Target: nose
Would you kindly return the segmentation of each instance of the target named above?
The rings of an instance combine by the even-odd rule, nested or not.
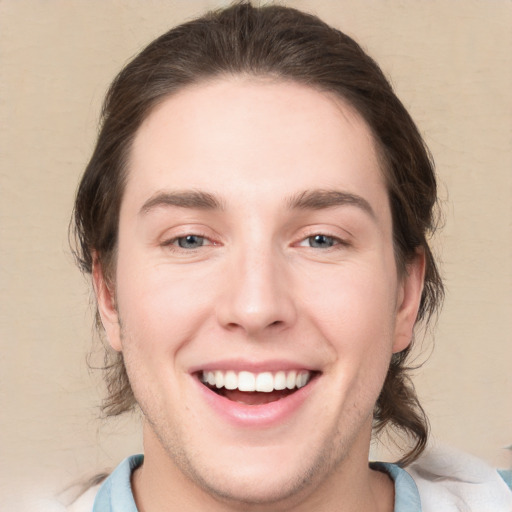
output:
[[[226,273],[225,282],[217,304],[217,319],[224,328],[233,331],[239,330],[251,337],[283,330],[290,327],[296,321],[297,315],[293,293],[293,280],[283,255],[275,254],[270,248],[263,250],[241,250],[229,263],[230,268]]]

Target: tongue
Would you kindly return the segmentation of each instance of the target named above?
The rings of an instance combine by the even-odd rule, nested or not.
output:
[[[259,405],[271,403],[287,396],[294,391],[289,390],[276,390],[268,393],[264,392],[244,392],[237,390],[225,390],[225,388],[221,394],[230,400],[248,405]]]

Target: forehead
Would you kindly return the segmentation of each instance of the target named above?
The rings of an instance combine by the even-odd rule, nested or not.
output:
[[[320,91],[300,84],[253,77],[230,77],[187,87],[158,105],[139,128],[130,154],[126,198],[142,204],[149,195],[162,189],[201,189],[234,199],[259,193],[261,197],[275,197],[279,191],[288,196],[300,191],[314,188],[335,189],[381,196],[385,188],[375,143],[370,130],[360,115],[345,101],[334,94]]]

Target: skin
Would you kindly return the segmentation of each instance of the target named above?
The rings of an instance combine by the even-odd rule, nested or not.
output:
[[[230,77],[186,88],[157,106],[139,129],[130,155],[129,172],[121,207],[115,284],[106,283],[99,265],[94,267],[94,282],[103,323],[112,348],[123,353],[134,393],[144,415],[145,462],[133,478],[134,493],[140,512],[176,510],[317,510],[322,511],[393,510],[393,485],[387,476],[367,468],[373,410],[392,355],[410,344],[423,284],[424,262],[420,253],[399,276],[393,251],[391,214],[384,180],[372,134],[360,116],[343,99],[298,84],[243,77]],[[225,420],[206,403],[190,370],[217,361],[266,361],[278,359],[319,371],[306,400],[287,418],[261,428],[240,427]],[[189,200],[199,191],[219,203],[215,208]],[[179,247],[187,234],[203,237],[193,248]],[[306,191],[317,202],[300,203]],[[179,207],[172,204],[177,193],[181,194]],[[325,200],[336,192],[336,204]]]

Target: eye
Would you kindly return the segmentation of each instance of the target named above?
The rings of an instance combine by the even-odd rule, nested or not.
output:
[[[172,242],[172,244],[177,246],[183,249],[196,249],[202,246],[207,244],[207,238],[197,235],[191,234],[185,236],[176,238]]]
[[[306,238],[306,239],[301,242],[300,246],[308,246],[313,248],[326,249],[333,247],[333,246],[342,243],[339,239],[334,237],[322,234],[317,234]]]
[[[174,241],[183,249],[196,249],[205,245],[205,238],[201,236],[197,235],[189,235],[185,236],[181,236]]]
[[[310,247],[313,249],[330,249],[334,247],[337,248],[346,247],[350,244],[342,239],[335,236],[326,235],[322,233],[317,233],[301,240],[298,245],[300,247]]]

